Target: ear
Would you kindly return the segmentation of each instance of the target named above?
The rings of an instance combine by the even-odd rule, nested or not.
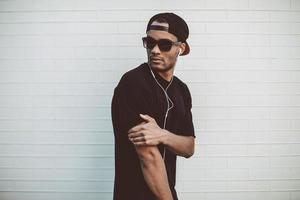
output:
[[[186,45],[187,44],[183,43],[180,45],[179,54],[180,55],[185,51]]]
[[[178,55],[181,55],[183,51],[181,50],[183,49],[179,48],[179,52]]]

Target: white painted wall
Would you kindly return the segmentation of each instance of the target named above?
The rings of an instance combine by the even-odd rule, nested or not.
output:
[[[192,93],[194,121],[197,135],[197,147],[194,157],[188,160],[179,159],[177,189],[182,200],[293,200],[300,199],[300,0],[237,0],[157,1],[45,0],[0,0],[0,200],[7,200],[97,200],[112,199],[113,177],[113,137],[110,116],[110,103],[114,87],[122,74],[146,60],[145,51],[141,44],[141,37],[145,35],[146,24],[151,16],[162,11],[172,11],[182,16],[189,24],[191,33],[189,40],[191,47],[190,55],[181,59],[177,66],[176,75],[188,83]]]

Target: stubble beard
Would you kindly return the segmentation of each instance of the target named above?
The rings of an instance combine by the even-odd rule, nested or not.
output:
[[[156,72],[160,72],[164,73],[169,71],[173,69],[175,67],[175,63],[170,65],[161,67],[161,65],[153,64],[152,65],[150,60],[149,59],[148,63],[151,68],[152,69],[156,71]]]

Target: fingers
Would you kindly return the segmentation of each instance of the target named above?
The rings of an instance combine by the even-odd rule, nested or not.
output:
[[[153,118],[148,115],[140,114],[140,117],[147,121],[147,122],[151,122],[155,121],[154,118]]]
[[[146,140],[147,139],[143,136],[140,137],[130,138],[131,142],[135,143],[140,142],[145,142]]]
[[[136,126],[135,126],[128,131],[128,133],[131,133],[143,130],[145,129],[146,125],[145,123],[141,124],[140,124]]]
[[[129,139],[139,137],[145,136],[144,132],[139,131],[137,132],[133,132],[128,135]]]
[[[128,136],[130,141],[136,146],[143,146],[141,145],[148,146],[152,146],[157,145],[159,144],[159,140],[151,135],[149,135],[149,132],[141,131],[142,132],[137,132],[129,134]]]
[[[133,144],[138,146],[141,145],[146,145],[147,142],[146,139],[147,136],[142,132],[134,132],[136,133],[132,133],[128,135],[129,139]]]
[[[143,145],[151,145],[150,143],[150,139],[151,137],[144,132],[136,132],[132,133],[128,135],[129,139],[133,144],[138,146]]]
[[[138,125],[133,127],[130,129],[129,129],[128,133],[136,132],[141,130],[145,130],[148,126],[149,125],[157,125],[155,119],[151,117],[148,115],[146,115],[140,114],[141,118],[142,118],[148,123],[143,122],[139,124]],[[151,123],[152,122],[154,123]]]
[[[157,135],[159,132],[160,127],[157,124],[154,118],[153,118],[148,115],[146,115],[140,114],[140,117],[146,121],[144,122],[143,122],[129,129],[128,133],[128,137],[131,142],[135,145],[137,146],[146,145],[157,145],[160,143],[159,139]]]
[[[149,146],[156,145],[155,141],[148,139],[144,138],[147,136],[142,136],[144,137],[139,137],[131,139],[131,142],[136,146],[147,146],[145,145]]]
[[[143,146],[147,145],[146,142],[142,141],[143,142],[140,142],[132,143],[136,146]]]

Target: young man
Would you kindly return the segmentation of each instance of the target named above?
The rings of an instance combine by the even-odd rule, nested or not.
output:
[[[185,21],[180,17],[172,13],[161,13],[152,17],[148,23],[146,32],[147,36],[143,38],[143,44],[147,51],[148,61],[124,74],[114,91],[114,95],[112,101],[112,117],[115,139],[115,171],[114,200],[178,200],[175,188],[176,166],[176,155],[188,158],[194,154],[194,129],[192,120],[191,105],[191,96],[187,85],[173,75],[176,62],[179,56],[188,54],[190,50],[189,46],[186,40],[189,34],[189,30]]]

